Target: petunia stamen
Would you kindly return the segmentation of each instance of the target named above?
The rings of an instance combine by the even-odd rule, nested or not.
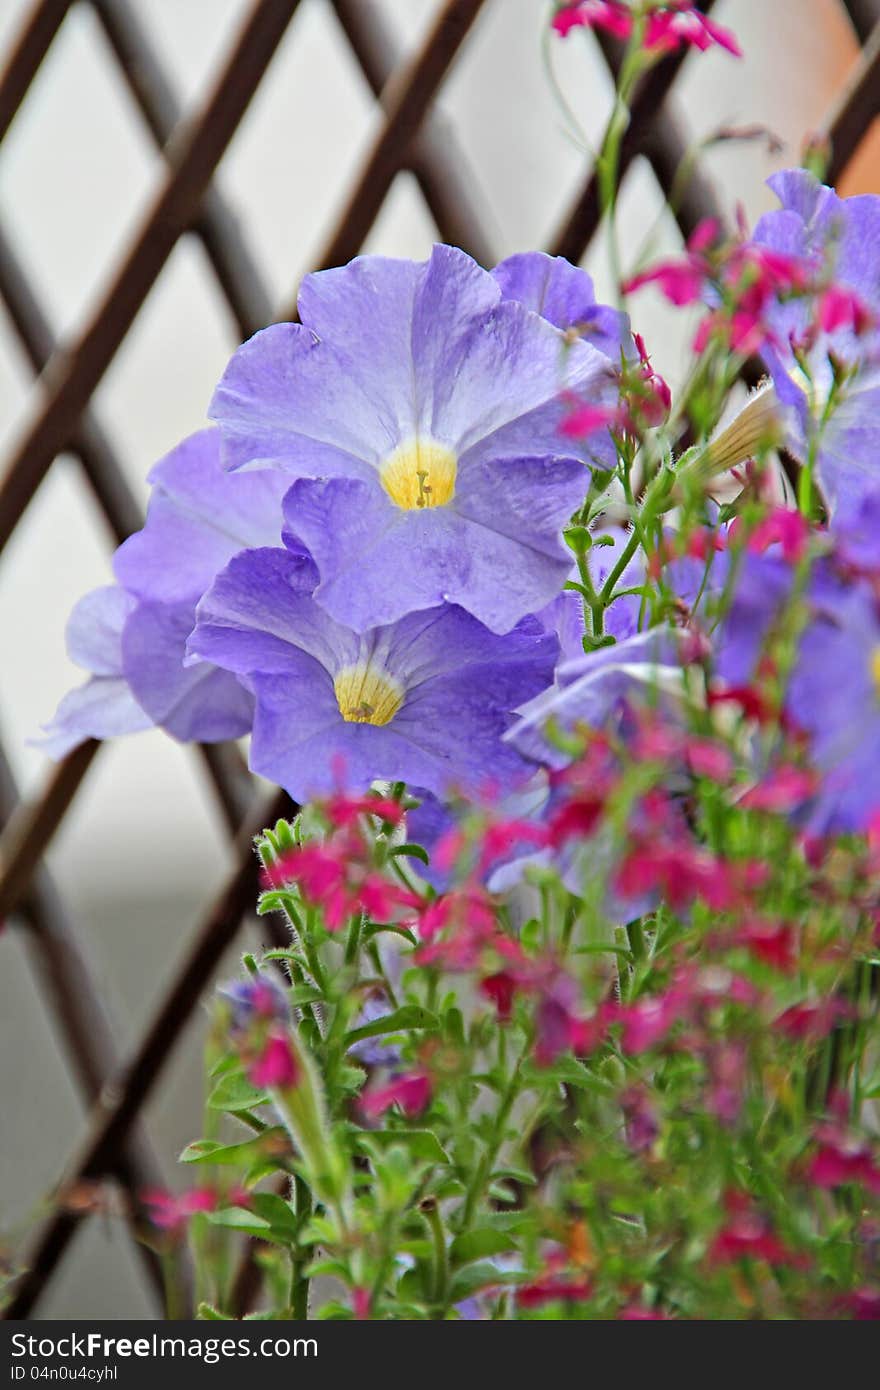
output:
[[[430,438],[416,436],[397,447],[384,461],[379,471],[383,486],[394,504],[405,510],[442,506],[448,504],[454,496],[457,470],[456,455],[444,445]]]
[[[345,721],[384,726],[392,720],[403,702],[404,691],[400,684],[384,670],[375,667],[363,660],[342,669],[334,679],[334,689],[339,709]]]

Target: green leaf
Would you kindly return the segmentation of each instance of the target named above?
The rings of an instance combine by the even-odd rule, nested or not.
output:
[[[298,1226],[296,1217],[288,1202],[276,1193],[254,1193],[251,1198],[252,1208],[261,1219],[268,1222],[274,1233],[287,1241],[295,1242],[298,1237]]]
[[[208,1214],[207,1219],[211,1224],[236,1230],[262,1240],[287,1245],[294,1243],[298,1235],[296,1219],[288,1204],[280,1196],[270,1193],[257,1193],[252,1196],[253,1210],[240,1207],[232,1207]]]
[[[339,1320],[352,1320],[354,1316],[352,1310],[344,1305],[337,1301],[331,1301],[321,1306],[317,1314],[317,1319],[322,1321]]]
[[[208,1098],[207,1108],[235,1113],[239,1111],[248,1110],[267,1101],[267,1095],[250,1084],[242,1071],[225,1073],[218,1081]]]
[[[459,1046],[465,1046],[465,1028],[463,1015],[460,1009],[456,1007],[450,1007],[445,1011],[444,1018],[445,1029],[450,1041]]]
[[[301,902],[292,891],[281,889],[264,891],[259,897],[256,910],[258,915],[266,915],[275,911],[281,911],[296,916],[297,910],[302,908]]]
[[[592,536],[585,526],[576,524],[566,527],[563,533],[563,538],[567,546],[576,554],[584,554],[592,547]]]
[[[224,1054],[212,1065],[208,1073],[211,1080],[215,1079],[222,1075],[232,1071],[240,1071],[241,1067],[240,1059],[234,1055]]]
[[[309,1278],[325,1275],[333,1277],[346,1284],[350,1281],[350,1271],[346,1263],[340,1260],[328,1258],[319,1258],[308,1265],[304,1271],[305,1276]]]
[[[515,1248],[515,1242],[509,1234],[492,1227],[485,1226],[474,1228],[456,1237],[452,1242],[450,1249],[450,1258],[455,1266],[465,1265],[492,1255],[500,1254]]]
[[[520,1282],[523,1277],[522,1272],[513,1272],[501,1271],[494,1265],[487,1263],[475,1263],[456,1273],[451,1282],[450,1289],[450,1303],[456,1303],[468,1297],[479,1290],[495,1286],[507,1285]]]
[[[322,991],[311,985],[301,985],[290,991],[290,997],[291,1003],[294,1007],[298,1007],[316,1002],[321,1002],[324,998]]]
[[[580,1088],[595,1090],[606,1095],[613,1089],[605,1079],[573,1057],[562,1057],[548,1067],[538,1068],[530,1064],[523,1068],[523,1074],[526,1080],[545,1085],[549,1081],[573,1085]]]
[[[361,1148],[369,1148],[370,1144],[382,1149],[389,1148],[398,1144],[406,1147],[412,1158],[422,1160],[430,1163],[449,1164],[450,1160],[448,1155],[433,1132],[425,1129],[390,1129],[366,1132],[362,1131],[355,1136]]]
[[[428,853],[421,845],[414,843],[405,843],[395,847],[391,851],[391,856],[405,856],[415,858],[427,865],[430,862]]]
[[[514,1204],[517,1200],[517,1193],[505,1183],[501,1182],[491,1182],[488,1188],[489,1195],[498,1201],[507,1204]]]
[[[226,1315],[207,1302],[202,1302],[198,1305],[197,1318],[201,1320],[233,1320],[230,1315]]]
[[[438,1027],[439,1023],[437,1016],[430,1011],[418,1005],[406,1005],[374,1021],[351,1030],[345,1035],[344,1044],[346,1049],[359,1040],[384,1034],[417,1029],[433,1029]]]
[[[534,1173],[527,1169],[510,1166],[494,1170],[491,1176],[493,1180],[504,1179],[509,1179],[524,1185],[531,1186],[537,1185],[538,1180]]]
[[[239,1207],[231,1207],[205,1214],[210,1224],[236,1230],[263,1240],[272,1240],[271,1224],[247,1209]]]
[[[388,924],[368,923],[363,930],[363,939],[365,943],[375,936],[381,933],[389,933],[400,937],[413,946],[417,944],[415,934],[409,929],[398,924]]]
[[[288,1143],[285,1131],[278,1125],[264,1131],[259,1137],[230,1145],[207,1139],[200,1139],[189,1144],[178,1157],[181,1163],[221,1165],[246,1165],[266,1155],[266,1151],[274,1144]]]

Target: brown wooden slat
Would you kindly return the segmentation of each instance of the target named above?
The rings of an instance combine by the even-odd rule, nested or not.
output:
[[[831,148],[831,156],[826,173],[826,181],[833,184],[839,180],[871,125],[880,113],[880,20],[875,25],[838,99],[820,128],[820,133],[828,138]]]
[[[134,238],[125,260],[111,281],[82,334],[70,349],[55,355],[45,374],[46,397],[33,411],[0,482],[0,549],[9,537],[57,453],[65,447],[88,400],[109,365],[182,232],[191,224],[212,174],[229,143],[297,7],[299,0],[254,0],[224,66],[199,114],[183,128],[169,153],[171,165]]]
[[[27,892],[33,874],[46,845],[65,812],[101,745],[97,740],[87,740],[53,767],[45,793],[33,802],[21,803],[11,815],[0,840],[0,921],[12,912]]]
[[[259,885],[259,864],[253,848],[253,837],[266,825],[291,812],[289,797],[279,792],[263,803],[242,830],[236,844],[237,868],[198,928],[146,1034],[128,1066],[110,1083],[105,1085],[95,1107],[89,1131],[62,1184],[62,1188],[98,1179],[111,1171],[137,1117],[189,1021],[214,968],[237,933],[244,915],[254,907]],[[27,1269],[3,1315],[6,1319],[27,1318],[82,1219],[82,1213],[63,1208],[50,1217],[37,1241]]]
[[[192,227],[202,243],[240,336],[246,338],[271,321],[271,302],[267,287],[250,252],[239,220],[217,188],[208,187]],[[128,0],[90,0],[127,84],[157,147],[163,150],[173,138],[182,115],[180,106],[134,7]]]
[[[660,118],[662,107],[688,54],[686,47],[665,58],[649,71],[641,81],[633,97],[630,123],[621,143],[619,169],[621,183],[635,157],[645,151],[652,136],[652,129]],[[550,245],[551,254],[562,255],[574,263],[579,262],[598,228],[602,214],[599,184],[595,170],[591,169],[579,194],[563,219]],[[713,8],[714,0],[707,0],[698,7],[707,13]],[[606,47],[605,53],[614,51]]]
[[[463,249],[487,269],[499,260],[486,230],[487,207],[478,213],[472,189],[474,179],[469,175],[467,154],[459,144],[453,127],[436,108],[429,108],[409,148],[406,163],[417,178],[442,240]],[[337,16],[374,96],[380,97],[401,61],[401,55],[376,0],[331,0]]]
[[[383,92],[385,120],[363,162],[351,192],[333,230],[316,259],[315,270],[345,263],[357,254],[372,226],[396,174],[405,166],[409,148],[444,77],[486,0],[445,0],[424,40],[412,58],[390,79]],[[296,318],[295,302],[280,314],[282,318]]]
[[[40,866],[19,909],[28,954],[37,985],[55,1029],[65,1045],[66,1058],[84,1102],[92,1105],[105,1082],[117,1072],[119,1064],[111,1025],[100,989],[96,985],[79,936],[66,912],[47,870]],[[165,1185],[160,1163],[141,1127],[133,1130],[114,1167],[113,1174],[132,1194]],[[0,827],[6,822],[19,803],[19,795],[9,762],[0,748]],[[160,1310],[164,1307],[164,1281],[160,1264],[154,1252],[136,1238],[137,1249]],[[192,1275],[188,1263],[182,1267],[185,1278],[184,1297],[188,1299]]]
[[[72,0],[36,0],[31,5],[14,39],[6,62],[0,72],[0,142],[4,138],[47,52],[71,5]]]

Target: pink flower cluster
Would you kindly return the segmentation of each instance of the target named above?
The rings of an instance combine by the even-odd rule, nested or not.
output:
[[[738,43],[732,33],[709,18],[690,0],[661,0],[649,8],[642,43],[646,52],[659,56],[689,45],[703,52],[717,45],[735,56],[742,56]],[[636,17],[631,6],[619,0],[580,0],[565,5],[554,14],[552,26],[564,38],[577,26],[601,30],[621,40],[628,41],[632,36]]]
[[[760,1212],[746,1195],[737,1191],[730,1191],[725,1195],[726,1221],[715,1237],[709,1251],[709,1263],[717,1266],[735,1263],[743,1259],[760,1260],[772,1265],[786,1265],[803,1268],[809,1263],[804,1256],[795,1252],[776,1235],[768,1218]]]
[[[390,799],[354,798],[338,795],[321,804],[321,809],[332,829],[324,841],[312,841],[291,850],[263,872],[268,889],[282,889],[294,883],[308,904],[321,909],[326,926],[331,930],[341,929],[360,912],[377,921],[390,922],[401,912],[419,908],[421,899],[390,879],[376,864],[369,836],[364,833],[364,817],[375,817],[396,826],[405,814],[399,803]]]
[[[654,283],[673,305],[680,307],[721,297],[723,302],[702,318],[693,341],[693,351],[701,353],[713,337],[747,357],[767,346],[780,346],[769,322],[770,311],[779,301],[796,296],[810,296],[815,306],[812,323],[797,348],[806,350],[819,332],[831,333],[846,328],[860,336],[874,326],[874,317],[856,292],[844,285],[829,282],[821,264],[812,259],[788,254],[743,239],[725,243],[718,223],[711,218],[700,224],[689,238],[682,258],[665,260],[631,278],[622,287],[627,294]]]
[[[424,1069],[418,1068],[395,1076],[387,1085],[367,1089],[360,1098],[359,1109],[364,1117],[370,1119],[379,1117],[396,1104],[406,1116],[414,1117],[425,1110],[430,1102],[433,1086],[430,1074]]]
[[[660,426],[668,416],[672,401],[671,391],[665,380],[653,368],[642,336],[634,333],[634,341],[639,355],[638,360],[625,364],[619,378],[619,400],[617,406],[600,406],[579,400],[573,395],[566,398],[570,408],[560,425],[560,433],[571,439],[585,439],[605,428],[633,439],[639,439],[646,429]]]
[[[155,1229],[177,1236],[185,1230],[191,1218],[201,1213],[209,1213],[226,1206],[248,1207],[250,1198],[246,1190],[237,1186],[225,1192],[217,1187],[205,1185],[178,1194],[166,1189],[147,1189],[140,1194],[140,1201],[147,1214],[150,1223]]]

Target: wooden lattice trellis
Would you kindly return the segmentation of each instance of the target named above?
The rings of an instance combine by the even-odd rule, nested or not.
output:
[[[90,401],[181,235],[192,231],[203,243],[214,277],[242,336],[295,312],[293,304],[273,306],[258,267],[212,177],[298,6],[298,0],[249,0],[233,43],[208,93],[192,112],[181,112],[133,0],[78,0],[95,11],[131,96],[164,162],[157,188],[121,262],[74,342],[56,343],[37,296],[0,224],[0,297],[42,388],[11,455],[0,466],[0,550],[6,544],[59,452],[73,452],[117,541],[141,526],[141,516],[110,442],[91,412]],[[254,902],[258,884],[252,835],[291,808],[285,796],[259,801],[236,747],[200,748],[234,842],[237,866],[193,934],[186,955],[133,1055],[122,1063],[76,930],[41,860],[101,747],[92,740],[66,757],[34,800],[21,802],[5,754],[0,750],[0,919],[14,917],[30,950],[42,995],[65,1042],[90,1118],[85,1140],[66,1165],[62,1192],[111,1178],[125,1188],[135,1234],[138,1192],[158,1182],[158,1166],[140,1122],[141,1108],[171,1055],[208,979]],[[482,8],[504,0],[437,0],[434,18],[415,53],[399,55],[376,0],[328,0],[382,112],[382,121],[314,268],[342,263],[359,252],[399,171],[414,173],[440,236],[490,266],[496,258],[457,158],[455,136],[434,108],[435,98]],[[880,0],[842,0],[863,50],[823,129],[831,144],[830,179],[840,176],[880,110]],[[637,155],[646,157],[663,192],[670,192],[688,145],[665,103],[686,55],[666,57],[641,83],[621,153],[622,177]],[[0,66],[0,141],[6,133],[74,0],[32,0]],[[35,1240],[5,1317],[30,1317],[88,1207],[60,1202]],[[601,220],[595,171],[587,169],[582,186],[547,249],[580,261]],[[718,201],[704,172],[695,167],[675,212],[684,236],[705,216],[720,217]],[[246,1311],[259,1291],[255,1265],[246,1257],[236,1283],[239,1312]],[[607,67],[615,72],[621,56],[613,41],[598,39]],[[137,1245],[159,1292],[159,1268],[150,1250]]]

